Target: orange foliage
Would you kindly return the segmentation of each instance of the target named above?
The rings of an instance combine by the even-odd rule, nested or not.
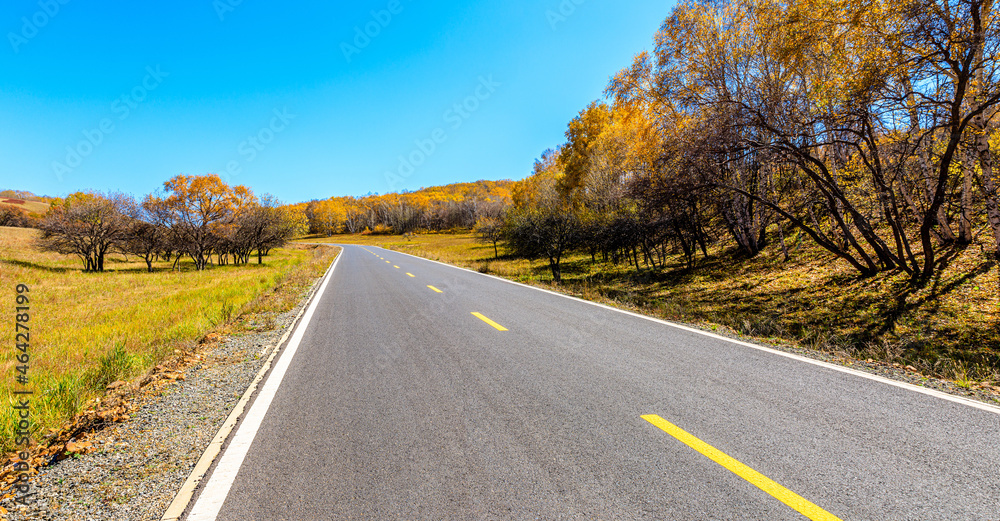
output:
[[[443,230],[457,228],[471,229],[479,218],[485,215],[494,214],[511,203],[513,181],[499,181],[479,181],[471,183],[458,183],[427,188],[412,192],[356,197],[339,197],[296,204],[289,206],[304,212],[308,216],[311,232],[326,235],[341,233],[386,233],[390,232],[403,233],[420,229],[427,230]]]

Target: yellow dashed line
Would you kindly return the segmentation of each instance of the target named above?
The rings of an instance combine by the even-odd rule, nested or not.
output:
[[[716,449],[657,415],[643,415],[642,418],[723,467],[774,497],[813,521],[841,521],[840,519],[742,463]]]
[[[493,327],[500,331],[508,331],[506,328],[491,320],[480,313],[476,312],[470,313]]]

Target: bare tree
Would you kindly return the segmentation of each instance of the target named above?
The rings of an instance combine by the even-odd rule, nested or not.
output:
[[[44,249],[61,253],[77,255],[83,261],[86,271],[104,272],[106,255],[114,248],[120,246],[128,236],[129,220],[122,211],[129,206],[129,198],[121,194],[84,193],[79,192],[69,196],[59,204],[55,204],[40,224],[43,231],[42,245]]]
[[[153,271],[153,263],[169,246],[169,232],[166,226],[166,212],[162,204],[151,196],[147,196],[142,203],[137,203],[131,199],[126,199],[126,205],[123,211],[128,219],[126,237],[122,243],[121,248],[125,253],[135,255],[145,261],[148,273]]]
[[[0,226],[9,227],[19,227],[24,228],[32,226],[32,221],[27,212],[19,208],[7,205],[0,205]]]
[[[480,242],[493,245],[495,253],[495,258],[499,259],[498,248],[498,244],[503,238],[503,218],[489,217],[482,217],[476,223],[474,229]]]

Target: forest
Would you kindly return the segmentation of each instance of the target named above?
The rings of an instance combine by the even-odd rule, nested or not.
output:
[[[691,268],[716,245],[727,245],[728,256],[751,259],[765,248],[780,248],[787,259],[790,244],[812,241],[865,278],[885,272],[905,272],[917,286],[938,274],[949,252],[977,244],[989,258],[1000,256],[1000,200],[995,166],[1000,138],[995,121],[1000,94],[997,62],[999,37],[991,0],[817,1],[736,0],[685,2],[675,8],[655,36],[653,51],[639,54],[609,82],[604,99],[591,103],[568,124],[565,143],[542,154],[529,177],[513,183],[449,189],[447,196],[438,189],[358,199],[333,199],[306,205],[312,230],[317,233],[432,230],[474,226],[486,242],[504,244],[509,255],[548,260],[554,280],[561,279],[560,261],[569,251],[587,251],[594,259],[657,268],[679,254]]]
[[[329,236],[340,233],[391,234],[404,234],[416,231],[447,231],[473,228],[481,219],[500,219],[510,204],[513,181],[478,181],[473,183],[459,183],[422,189],[413,192],[393,193],[360,197],[335,197],[324,200],[316,200],[289,206],[307,217],[311,233]]]

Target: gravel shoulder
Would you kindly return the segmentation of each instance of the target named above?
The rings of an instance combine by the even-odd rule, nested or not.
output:
[[[28,507],[16,506],[11,498],[3,500],[0,505],[8,510],[7,520],[16,521],[26,520],[121,521],[159,520],[205,450],[307,301],[316,287],[315,281],[294,309],[274,317],[275,329],[263,332],[243,333],[223,338],[217,343],[204,346],[190,356],[195,360],[184,372],[183,379],[150,386],[136,398],[135,408],[129,420],[104,429],[86,438],[97,449],[90,453],[70,458],[43,469],[31,480],[38,499]]]

